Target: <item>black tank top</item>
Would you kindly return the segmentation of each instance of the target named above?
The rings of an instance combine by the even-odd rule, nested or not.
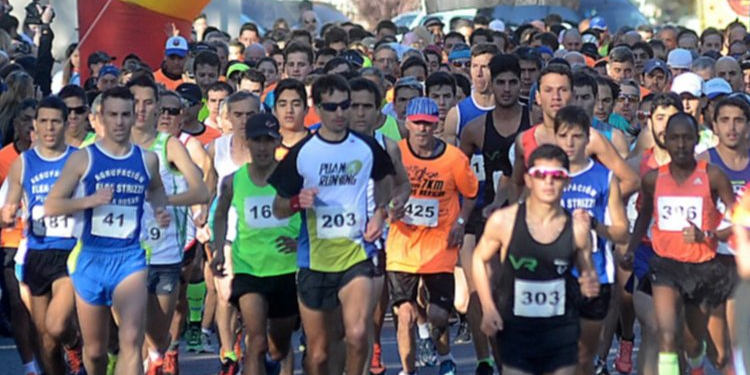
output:
[[[518,209],[506,258],[501,267],[499,304],[501,314],[505,323],[537,325],[556,324],[565,324],[577,321],[578,317],[576,306],[581,293],[577,282],[571,273],[575,253],[571,215],[566,212],[567,219],[559,236],[552,243],[542,244],[533,239],[529,232],[526,221],[526,204],[520,203]]]
[[[513,160],[510,159],[509,152],[515,141],[517,134],[530,128],[529,112],[526,106],[522,105],[522,116],[520,123],[516,131],[507,137],[501,136],[497,131],[495,127],[492,112],[487,113],[485,124],[485,128],[482,151],[484,161],[485,175],[488,182],[484,186],[484,202],[490,203],[494,200],[496,188],[496,181],[499,181],[500,173],[505,176],[511,176],[513,167]]]

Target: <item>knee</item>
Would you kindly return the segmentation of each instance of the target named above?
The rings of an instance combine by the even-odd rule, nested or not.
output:
[[[83,356],[94,362],[100,361],[106,358],[108,352],[107,347],[107,343],[91,340],[83,342]]]
[[[427,311],[427,319],[433,326],[438,327],[446,327],[448,324],[449,315],[448,311],[443,308],[433,304],[429,304]]]
[[[361,324],[351,327],[347,327],[345,335],[346,337],[347,344],[351,349],[356,350],[366,350],[367,346],[368,338],[368,330],[366,326]]]
[[[662,351],[675,351],[676,347],[675,338],[675,333],[671,331],[667,330],[658,330],[659,345]]]
[[[307,353],[306,357],[308,364],[314,368],[322,368],[327,363],[328,357],[327,351],[325,349],[311,348],[311,350]]]
[[[120,329],[118,335],[119,339],[120,351],[135,350],[139,350],[143,343],[144,339],[144,334],[143,330],[133,329]]]
[[[399,327],[402,327],[410,329],[416,321],[416,312],[414,306],[410,303],[406,302],[399,305],[397,309],[397,312]]]
[[[45,321],[45,327],[48,335],[57,340],[59,340],[65,333],[67,329],[67,320],[59,318],[50,314],[47,317]]]
[[[255,334],[251,336],[248,336],[249,346],[248,348],[253,356],[261,355],[265,354],[268,350],[268,344],[267,339],[265,335],[259,334]]]

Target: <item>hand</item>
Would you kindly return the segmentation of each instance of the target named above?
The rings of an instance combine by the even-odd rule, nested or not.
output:
[[[492,337],[499,331],[503,330],[503,321],[500,315],[495,308],[490,311],[484,311],[482,315],[481,327],[481,331],[487,335],[487,336]]]
[[[683,240],[689,244],[694,243],[698,243],[702,242],[705,238],[703,231],[699,228],[693,223],[688,221],[689,226],[683,229]]]
[[[198,228],[196,232],[196,239],[201,243],[205,243],[209,241],[211,237],[211,231],[208,225],[204,225],[204,226]]]
[[[109,187],[105,187],[98,190],[92,195],[90,197],[90,208],[96,207],[108,204],[111,202],[113,195],[113,188]]]
[[[161,228],[165,228],[169,226],[171,219],[171,217],[168,211],[163,207],[157,207],[154,211],[154,216],[157,223]]]
[[[578,279],[582,295],[588,298],[594,298],[598,296],[600,287],[596,271],[592,270],[583,271]]]
[[[465,224],[459,224],[457,220],[453,225],[449,234],[448,245],[450,247],[454,247],[463,245],[463,240],[465,232]]]
[[[381,236],[383,232],[385,216],[385,210],[381,209],[378,209],[370,220],[368,221],[365,232],[363,237],[365,241],[369,242],[373,242]]]
[[[398,197],[394,197],[389,203],[388,208],[388,216],[390,221],[393,222],[399,220],[404,216],[405,212],[405,206],[406,202]]]
[[[299,194],[299,200],[300,208],[304,209],[308,209],[314,206],[315,197],[319,191],[317,188],[307,188],[301,190]]]
[[[614,252],[615,257],[617,262],[623,270],[629,271],[633,269],[634,261],[634,253],[629,251],[625,252],[627,253],[622,254],[618,252]]]
[[[55,15],[52,5],[47,5],[41,15],[41,22],[44,24],[50,24]]]
[[[574,235],[578,242],[585,242],[586,237],[590,236],[591,224],[591,218],[590,214],[586,211],[580,208],[574,210],[572,214],[573,225]]]
[[[168,38],[170,37],[179,36],[179,30],[174,23],[166,23],[164,29],[165,34]]]
[[[221,277],[225,276],[226,272],[225,263],[225,259],[224,255],[222,251],[218,251],[214,253],[213,258],[210,262],[210,268],[214,275],[214,276]]]
[[[208,216],[208,212],[202,205],[201,208],[193,217],[193,219],[195,226],[199,228],[205,225],[207,221]]]
[[[282,253],[286,254],[293,253],[297,251],[297,239],[286,236],[278,236],[275,242],[278,250]]]
[[[2,215],[2,220],[4,225],[11,226],[16,223],[16,214],[18,211],[18,203],[7,203],[3,206]]]

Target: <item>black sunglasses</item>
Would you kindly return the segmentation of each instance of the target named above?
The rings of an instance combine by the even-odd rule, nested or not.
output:
[[[332,102],[324,103],[320,103],[319,106],[324,110],[329,112],[333,112],[337,110],[337,108],[341,108],[342,110],[346,110],[351,107],[351,102],[348,98],[347,100],[337,103],[330,103]]]
[[[68,107],[69,112],[73,112],[79,115],[80,115],[84,114],[87,110],[88,109],[87,106],[80,106],[76,107]]]
[[[180,114],[181,110],[180,108],[174,108],[166,107],[162,107],[161,109],[161,113],[164,114],[168,114],[172,116],[176,116]]]

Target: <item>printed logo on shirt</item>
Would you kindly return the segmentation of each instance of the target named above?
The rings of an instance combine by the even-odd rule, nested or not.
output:
[[[357,183],[357,174],[362,170],[363,164],[361,160],[355,160],[350,162],[330,163],[322,163],[320,166],[319,173],[320,177],[319,186],[331,186],[354,185]]]
[[[412,195],[416,195],[430,197],[441,197],[445,195],[445,180],[439,179],[440,175],[438,172],[432,172],[427,169],[428,168],[412,165],[407,167],[407,171],[411,183],[412,191]]]
[[[508,257],[514,270],[518,271],[522,268],[526,268],[529,272],[535,272],[538,265],[538,261],[534,258],[530,257],[522,257],[518,259],[511,254],[509,254]]]
[[[559,275],[562,275],[568,269],[569,263],[567,260],[561,259],[555,259],[553,262]]]

